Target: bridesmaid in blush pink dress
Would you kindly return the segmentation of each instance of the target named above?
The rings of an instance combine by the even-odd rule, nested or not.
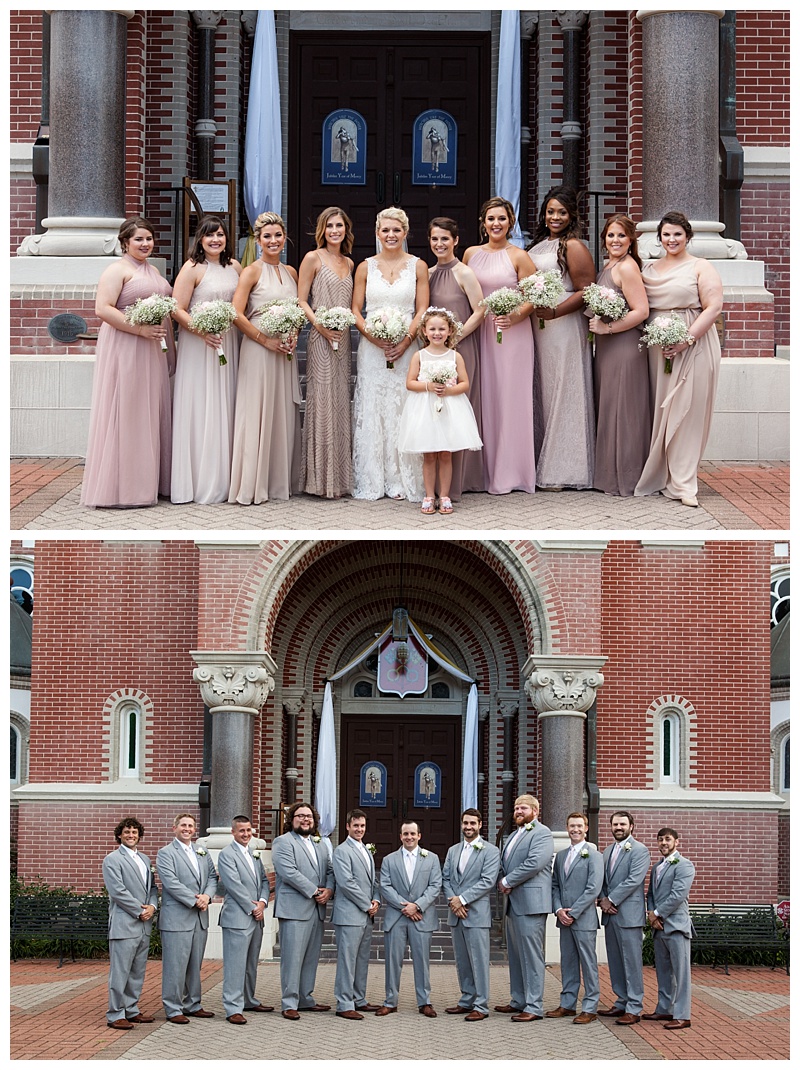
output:
[[[536,484],[536,469],[534,452],[533,401],[534,344],[530,320],[531,304],[523,304],[509,316],[498,317],[488,314],[482,326],[481,347],[481,432],[484,444],[484,460],[488,493],[502,494],[517,490],[534,493]],[[516,287],[519,280],[534,272],[533,264],[525,252],[509,242],[508,236],[517,220],[511,203],[500,197],[494,197],[484,203],[480,216],[481,231],[488,239],[485,244],[467,249],[463,260],[474,272],[485,296],[501,287]],[[497,329],[502,331],[502,344],[496,342]]]
[[[95,309],[102,322],[98,335],[89,432],[81,501],[84,506],[130,508],[156,505],[159,496],[169,496],[171,459],[171,419],[169,374],[176,364],[171,321],[157,326],[136,326],[125,322],[124,310],[138,299],[157,293],[168,295],[173,291],[165,279],[147,261],[154,249],[154,234],[151,224],[138,216],[124,222],[118,234],[124,255],[104,271],[98,283]],[[165,339],[169,350],[164,354],[160,343]]]

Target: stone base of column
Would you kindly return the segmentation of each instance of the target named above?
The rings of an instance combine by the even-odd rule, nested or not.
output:
[[[222,930],[218,922],[223,903],[213,901],[209,906],[209,923],[208,936],[204,958],[211,960],[223,960]],[[205,848],[211,856],[216,867],[220,851],[233,840],[230,828],[220,827],[208,828],[207,836],[197,839],[197,845]],[[259,956],[260,960],[272,960],[274,956],[274,949],[277,939],[277,922],[273,915],[273,907],[271,903],[265,912],[261,951]],[[271,870],[271,851],[266,851],[266,841],[254,836],[250,842],[254,850],[261,850],[261,860],[267,872]]]
[[[17,251],[18,256],[87,256],[91,257],[120,255],[121,250],[116,236],[125,217],[77,217],[48,217],[42,221],[47,230],[41,234],[33,234],[24,239]]]
[[[689,245],[689,251],[694,255],[713,260],[747,260],[747,253],[743,244],[735,240],[721,237],[725,226],[719,221],[690,219],[693,232],[693,237]],[[647,220],[637,224],[638,250],[643,260],[661,258],[664,254],[663,248],[658,241],[657,234],[658,220]]]

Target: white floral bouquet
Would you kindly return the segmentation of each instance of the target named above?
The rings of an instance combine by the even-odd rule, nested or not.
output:
[[[400,342],[407,333],[411,322],[411,317],[397,308],[391,307],[384,307],[369,313],[365,320],[365,328],[368,333],[379,340],[388,341],[395,345]],[[387,360],[387,369],[394,370],[394,362]]]
[[[657,316],[643,328],[641,340],[639,344],[640,349],[646,346],[657,346],[663,348],[684,343],[693,344],[695,340],[685,322],[678,315],[672,314]],[[669,375],[672,371],[672,357],[665,357],[664,372]]]
[[[445,357],[438,360],[422,362],[420,367],[419,380],[427,383],[440,384],[446,386],[458,384],[455,360]],[[440,413],[443,408],[443,397],[437,396],[434,403],[434,413]]]
[[[526,301],[532,303],[535,307],[556,308],[565,291],[561,274],[556,268],[542,271],[538,271],[520,281],[519,287]],[[540,316],[539,321],[540,330],[545,328],[545,322]]]
[[[315,321],[325,329],[335,331],[346,331],[356,322],[356,318],[350,309],[342,306],[334,306],[330,308],[321,307],[315,310]],[[338,340],[331,343],[334,351],[338,351]]]
[[[287,342],[298,334],[306,321],[306,317],[296,298],[284,298],[263,306],[257,310],[260,330],[265,334],[272,337],[279,337],[283,342]],[[291,352],[286,354],[287,360],[291,361],[293,357]]]
[[[584,302],[591,313],[608,323],[619,320],[627,314],[629,308],[622,294],[610,287],[601,286],[596,283],[591,283],[583,289],[583,298]],[[589,341],[593,341],[593,334],[589,331]]]
[[[495,316],[505,316],[509,315],[522,305],[526,299],[519,288],[502,287],[486,295],[480,304]],[[497,329],[496,340],[498,344],[502,344],[502,330]]]
[[[222,335],[229,329],[239,315],[231,302],[219,299],[200,303],[192,308],[190,316],[189,326],[200,335]],[[223,348],[219,347],[217,351],[220,366],[225,366],[227,362]]]
[[[173,313],[178,305],[175,298],[165,295],[156,293],[146,298],[140,298],[124,310],[124,319],[130,324],[140,326],[159,326],[165,318]],[[161,350],[166,353],[167,349],[166,340],[161,339]]]

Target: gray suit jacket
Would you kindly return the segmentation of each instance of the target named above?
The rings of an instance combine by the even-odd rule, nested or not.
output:
[[[677,860],[676,864],[668,864],[658,884],[655,879],[656,870],[662,859],[653,866],[651,870],[647,894],[647,905],[650,910],[657,910],[664,921],[664,934],[680,932],[691,939],[692,929],[688,905],[688,897],[695,875],[695,867],[689,859],[676,852]]]
[[[121,847],[104,858],[102,866],[104,881],[109,897],[109,939],[134,938],[152,932],[153,919],[146,922],[139,919],[143,904],[150,904],[158,908],[158,895],[148,856],[138,851],[139,856],[146,866],[147,880],[143,881],[139,868],[131,855]]]
[[[631,844],[630,851],[623,848],[613,874],[609,875],[609,866],[615,844],[610,845],[603,851],[604,877],[601,895],[610,899],[617,908],[617,914],[613,915],[618,925],[625,927],[644,927],[646,917],[645,908],[644,885],[650,863],[649,851],[644,845],[630,836],[626,842]],[[604,913],[601,918],[602,924],[607,924],[611,916]]]
[[[196,894],[204,894],[214,898],[218,882],[217,874],[210,856],[197,854],[196,848],[192,848],[198,864],[199,876],[195,871],[179,839],[175,838],[171,843],[161,848],[157,853],[156,866],[162,889],[162,898],[159,916],[159,929],[170,931],[192,931],[199,916],[201,928],[208,929],[208,911],[199,911],[196,906]]]
[[[218,857],[218,865],[220,882],[224,887],[224,900],[220,915],[220,926],[224,928],[249,929],[253,924],[257,924],[252,916],[254,901],[261,900],[268,904],[270,895],[270,886],[260,858],[254,858],[255,878],[251,872],[248,863],[243,857],[238,844],[234,841],[223,848]]]
[[[468,907],[467,918],[459,919],[452,911],[448,911],[448,922],[452,927],[459,923],[466,927],[490,928],[492,919],[491,914],[490,894],[497,881],[500,864],[500,853],[496,847],[481,838],[476,842],[482,845],[480,849],[472,848],[463,874],[459,873],[459,864],[463,847],[463,840],[452,846],[448,851],[442,873],[444,894],[449,899],[454,896],[460,896]]]
[[[366,859],[353,840],[349,837],[333,850],[333,869],[336,887],[336,893],[333,903],[332,921],[334,925],[364,925],[368,917],[366,913],[377,896],[377,886],[374,859],[370,856]]]
[[[424,857],[420,854],[416,861],[413,880],[409,887],[401,848],[383,858],[380,876],[380,889],[386,908],[384,919],[384,930],[389,932],[401,917],[402,906],[410,902],[416,903],[424,916],[416,925],[418,930],[432,932],[437,929],[437,919],[434,905],[442,886],[441,866],[438,857],[430,851]]]
[[[274,916],[280,919],[309,920],[316,914],[320,919],[324,919],[326,909],[324,904],[318,904],[313,897],[319,887],[334,888],[333,870],[328,849],[322,841],[316,843],[310,839],[316,858],[316,864],[299,835],[292,831],[275,838],[272,848],[272,860],[275,873],[275,891]]]
[[[511,836],[501,852],[501,873],[512,890],[506,896],[506,911],[518,915],[549,914],[552,910],[551,867],[554,850],[553,836],[549,828],[536,819],[531,830],[526,830],[516,842],[508,856],[505,851]]]
[[[583,848],[589,852],[586,858],[579,854],[573,862],[568,873],[564,874],[564,866],[570,847],[557,853],[553,869],[552,882],[553,913],[557,913],[561,908],[566,909],[574,920],[571,929],[592,931],[598,929],[597,900],[602,888],[603,878],[603,859],[599,852],[588,844],[584,844]],[[561,921],[557,919],[557,926],[562,927]]]

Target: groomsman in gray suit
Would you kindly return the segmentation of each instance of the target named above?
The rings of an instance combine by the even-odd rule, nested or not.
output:
[[[190,813],[177,814],[173,824],[174,840],[157,852],[156,866],[162,889],[162,901],[158,920],[162,944],[162,999],[167,1020],[173,1024],[188,1024],[190,1018],[213,1018],[215,1013],[202,1009],[200,972],[208,935],[208,905],[216,893],[217,875],[212,861],[203,848],[199,853],[193,842],[196,832],[196,821]]]
[[[107,1025],[112,1028],[124,1030],[133,1028],[133,1023],[151,1023],[155,1018],[141,1014],[139,1002],[144,979],[153,920],[158,904],[158,896],[149,858],[137,849],[145,828],[135,817],[125,817],[115,828],[114,835],[119,848],[105,857],[102,866],[104,882],[109,896],[109,945],[110,967],[108,984],[109,994]]]
[[[437,1016],[430,1002],[430,976],[429,963],[431,935],[437,926],[435,903],[442,886],[441,866],[437,856],[418,846],[421,836],[418,824],[414,821],[402,823],[400,834],[402,848],[386,856],[381,867],[380,888],[386,908],[384,920],[386,999],[375,1016],[389,1015],[397,1010],[402,963],[406,945],[410,947],[414,973],[415,991],[419,1012],[430,1019]]]
[[[223,940],[223,1005],[227,1019],[231,1024],[240,1025],[248,1024],[242,1011],[269,1012],[275,1008],[257,1002],[255,995],[258,961],[264,925],[264,913],[269,901],[270,887],[259,855],[250,850],[249,845],[253,832],[249,817],[238,815],[232,821],[233,842],[224,847],[218,858],[219,879],[224,888],[225,896],[220,916]]]
[[[560,951],[562,986],[559,1008],[546,1012],[546,1018],[573,1017],[573,1024],[587,1024],[596,1020],[600,992],[596,947],[598,927],[597,900],[602,888],[603,876],[603,860],[598,851],[586,842],[588,819],[583,813],[568,814],[567,825],[570,846],[556,854],[552,878],[553,910],[560,933]],[[577,1015],[577,1001],[582,975],[584,994],[581,1013]]]
[[[513,812],[516,831],[505,843],[501,856],[501,879],[498,885],[499,892],[505,897],[505,907],[510,979],[510,1000],[508,1004],[495,1006],[496,1011],[510,1014],[512,1022],[530,1022],[542,1019],[545,972],[545,952],[544,947],[546,920],[552,909],[551,867],[555,844],[550,829],[538,820],[539,803],[533,796],[526,794],[516,798]]]
[[[649,850],[632,836],[634,820],[628,811],[618,811],[611,815],[611,828],[615,843],[606,848],[603,854],[604,868],[604,881],[599,903],[602,913],[601,921],[605,928],[606,943],[609,971],[612,988],[617,998],[612,1008],[598,1012],[601,1016],[614,1017],[617,1025],[628,1026],[638,1023],[643,1009],[644,991],[642,957],[642,932],[645,920],[644,884],[650,864]]]
[[[666,1029],[682,1029],[691,1027],[691,949],[692,925],[688,907],[688,897],[695,875],[695,868],[692,862],[678,851],[679,835],[673,828],[665,827],[657,832],[658,848],[663,858],[651,869],[647,895],[648,919],[654,932],[655,963],[658,985],[658,1002],[654,1013],[641,1015],[645,1020],[664,1020]]]
[[[313,992],[322,941],[326,904],[333,895],[334,885],[331,857],[316,828],[317,818],[311,804],[296,802],[288,810],[285,818],[284,833],[273,842],[272,857],[275,874],[275,891],[274,914],[279,921],[280,955],[280,971],[282,994],[282,1016],[289,1020],[300,1020],[300,1011],[327,1012],[331,1006],[315,1002]]]
[[[367,817],[363,810],[353,809],[346,816],[347,838],[333,850],[333,866],[336,889],[332,918],[336,933],[337,953],[337,965],[335,981],[336,1015],[347,1020],[363,1020],[363,1012],[379,1011],[379,1006],[368,1003],[366,993],[370,946],[375,916],[381,904],[376,897],[377,887],[373,855],[363,841],[366,830]]]
[[[482,819],[478,809],[468,808],[461,815],[463,840],[449,848],[443,868],[443,886],[450,910],[448,920],[451,930],[461,995],[457,1005],[446,1009],[446,1014],[464,1014],[467,1022],[481,1021],[488,1017],[491,912],[490,895],[497,881],[500,863],[499,849],[481,838]]]

